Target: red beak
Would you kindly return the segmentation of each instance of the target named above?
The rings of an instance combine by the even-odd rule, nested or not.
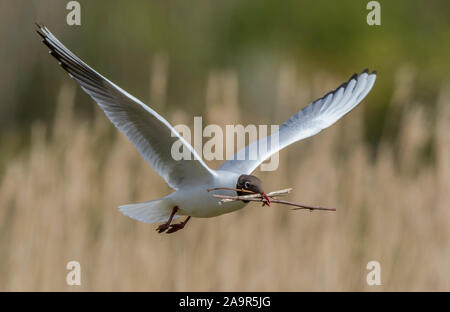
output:
[[[270,200],[268,196],[263,192],[260,193],[262,197],[266,200],[263,205],[271,206],[270,205]]]

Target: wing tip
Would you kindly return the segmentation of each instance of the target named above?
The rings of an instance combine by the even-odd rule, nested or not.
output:
[[[37,22],[35,22],[36,27],[37,27],[36,31],[42,38],[42,43],[49,49],[48,53],[58,61],[58,65],[60,65],[66,72],[70,74],[70,69],[68,65],[64,62],[64,58],[62,54],[58,52],[56,46],[55,48],[55,43],[51,42],[49,38],[49,33],[48,29],[44,26],[44,24]]]
[[[35,25],[37,29],[36,30],[37,33],[43,37],[44,37],[47,35],[43,32],[47,29],[46,28],[44,24],[39,22],[35,22]]]
[[[348,80],[344,82],[339,86],[335,89],[327,93],[319,99],[324,99],[331,94],[335,93],[336,92],[342,88],[345,89],[352,80],[357,80],[362,74],[375,75],[376,77],[377,72],[378,71],[374,70],[369,74],[369,68],[365,68],[361,73],[361,74],[354,73]]]
[[[369,68],[365,68],[361,73],[361,74],[365,74],[363,73],[370,75],[376,75],[377,73],[376,69],[375,71],[374,69],[373,71],[369,73]]]
[[[369,75],[376,75],[377,73],[377,71],[375,70],[371,70],[373,71],[369,73],[369,69],[367,68],[365,68],[362,72],[361,74],[365,73]]]

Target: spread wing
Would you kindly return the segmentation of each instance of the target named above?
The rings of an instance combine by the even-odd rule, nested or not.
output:
[[[236,153],[232,159],[226,161],[219,169],[234,172],[241,174],[249,174],[255,170],[258,166],[272,155],[287,146],[293,143],[314,135],[322,130],[331,126],[360,103],[372,88],[376,79],[376,72],[369,73],[367,69],[359,75],[355,74],[348,81],[344,83],[335,90],[330,92],[323,97],[315,101],[294,115],[288,120],[273,134],[267,138],[263,138],[248,145]],[[250,157],[250,155],[255,155],[258,157]]]
[[[197,154],[190,144],[183,139],[166,120],[149,107],[98,73],[86,64],[63,45],[45,26],[37,25],[37,32],[43,38],[43,42],[50,50],[50,54],[56,58],[60,64],[81,87],[100,107],[112,123],[131,141],[142,156],[167,183],[171,187],[175,189],[184,184],[201,183],[215,174],[213,170],[209,169]],[[178,140],[182,142],[184,149],[190,152],[191,160],[175,160],[171,154],[172,144]]]

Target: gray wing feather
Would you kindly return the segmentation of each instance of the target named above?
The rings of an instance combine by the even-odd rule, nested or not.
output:
[[[218,169],[235,172],[241,174],[249,174],[255,170],[258,166],[272,155],[290,144],[317,134],[322,130],[329,127],[336,122],[360,103],[372,88],[376,79],[376,72],[369,73],[366,69],[359,76],[355,74],[348,81],[344,83],[335,90],[327,94],[323,97],[315,101],[294,115],[283,124],[280,127],[278,131],[267,138],[263,138],[250,144],[234,155],[233,159],[228,160]],[[252,160],[249,156],[252,149],[257,151],[258,158]],[[237,154],[245,155],[245,159],[241,160],[237,159]],[[277,141],[274,136],[279,136]],[[278,145],[273,143],[278,141]]]
[[[178,189],[181,184],[200,183],[215,174],[200,158],[190,144],[183,139],[166,120],[149,107],[98,73],[86,64],[69,50],[44,26],[38,25],[38,35],[43,38],[43,42],[50,50],[50,54],[56,58],[61,66],[68,72],[70,76],[78,82],[83,90],[94,99],[112,123],[131,141],[142,156],[154,169],[172,188]],[[171,154],[172,144],[179,139],[190,152],[191,160],[174,160]]]

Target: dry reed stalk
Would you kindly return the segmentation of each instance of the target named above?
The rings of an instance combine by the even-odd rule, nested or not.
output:
[[[338,214],[290,214],[287,209],[258,209],[257,213],[250,207],[237,212],[210,219],[195,219],[181,235],[170,237],[154,236],[154,227],[130,219],[120,214],[116,207],[121,204],[159,198],[171,191],[125,138],[112,127],[101,112],[93,127],[69,113],[66,118],[72,123],[61,123],[61,132],[46,140],[46,126],[33,127],[33,140],[28,153],[9,162],[0,178],[0,291],[75,291],[65,283],[67,261],[75,260],[81,263],[82,284],[75,289],[87,291],[354,291],[374,290],[366,282],[366,264],[373,259],[379,261],[382,269],[382,285],[376,289],[387,291],[450,291],[450,212],[448,208],[450,183],[450,92],[444,90],[440,97],[435,129],[431,128],[436,139],[436,166],[420,166],[414,178],[401,174],[395,164],[392,148],[382,143],[375,160],[363,140],[342,143],[336,138],[346,123],[345,119],[321,134],[293,146],[279,154],[283,159],[277,172],[258,172],[268,189],[288,183],[296,186],[296,192],[291,195],[294,201],[335,203],[341,207]],[[337,141],[346,146],[348,153],[343,156],[336,151]],[[422,123],[414,123],[411,130],[428,133]],[[219,121],[228,107],[222,105],[215,118]],[[307,102],[299,101],[288,113],[293,112]],[[346,119],[363,118],[354,112]],[[306,84],[300,87],[309,93],[310,85]],[[247,117],[240,115],[222,122]],[[412,136],[410,140],[417,144],[418,137]],[[411,111],[404,109],[406,120]],[[352,126],[351,131],[364,132]],[[66,98],[71,98],[70,91],[66,91]]]

